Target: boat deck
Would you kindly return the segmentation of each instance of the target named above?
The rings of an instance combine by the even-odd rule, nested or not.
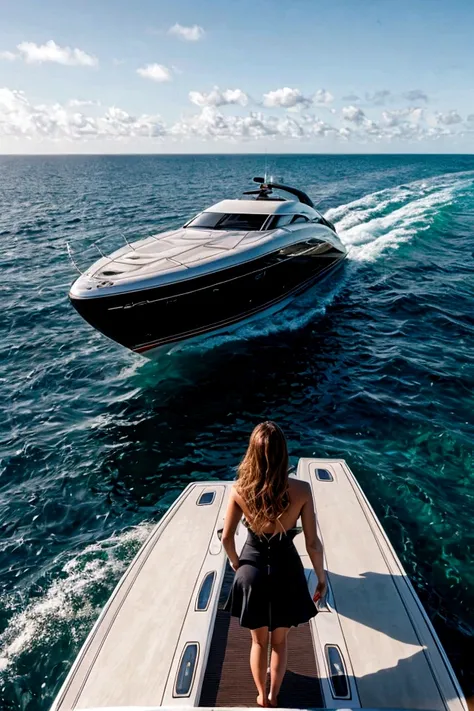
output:
[[[232,578],[219,535],[223,524],[231,482],[212,481],[191,483],[157,525],[119,583],[80,652],[53,705],[52,711],[71,711],[126,707],[256,707],[256,695],[249,668],[250,634],[223,610]],[[328,573],[328,596],[318,615],[308,623],[289,632],[289,665],[279,699],[280,708],[391,708],[442,711],[467,711],[467,706],[452,669],[431,624],[375,514],[344,460],[300,459],[297,476],[310,484],[316,507],[319,531],[325,550],[325,566]],[[302,533],[293,539],[304,566],[311,594],[316,583]],[[236,533],[237,552],[242,549],[248,530],[240,523]]]
[[[256,692],[249,666],[250,638],[249,631],[240,627],[238,620],[223,609],[233,576],[232,571],[228,565],[221,595],[205,674],[199,702],[200,707],[256,707]],[[316,665],[310,625],[306,624],[292,630],[289,634],[288,667],[279,696],[279,705],[284,708],[318,708],[324,705]]]

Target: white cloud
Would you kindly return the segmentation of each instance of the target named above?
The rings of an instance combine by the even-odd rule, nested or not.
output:
[[[304,136],[309,138],[314,137],[323,137],[332,134],[338,134],[338,129],[314,116],[310,115],[304,115],[301,119],[304,130]]]
[[[416,123],[420,121],[420,120],[424,118],[424,110],[419,107],[415,107],[417,108],[412,108],[408,111],[410,111],[409,117],[411,121]]]
[[[457,124],[462,122],[462,118],[456,110],[451,110],[446,113],[436,113],[436,117],[438,124],[449,125]]]
[[[102,116],[89,116],[73,107],[56,104],[47,105],[43,104],[33,105],[28,99],[24,92],[0,88],[0,137],[24,138],[39,141],[79,141],[101,139],[109,139],[118,140],[138,138],[152,138],[161,137],[166,130],[159,116],[146,115],[134,116],[116,107],[108,108]]]
[[[93,100],[91,100],[71,99],[68,103],[69,108],[70,107],[79,107],[96,106],[100,106],[101,102]]]
[[[341,115],[334,116],[327,112],[328,122],[309,113],[270,115],[268,111],[251,111],[245,114],[239,108],[238,115],[224,114],[217,105],[206,104],[196,113],[166,126],[158,115],[135,115],[117,106],[102,109],[99,103],[80,99],[72,99],[66,104],[33,104],[23,92],[0,87],[0,138],[5,146],[40,145],[56,145],[66,152],[72,143],[89,145],[95,141],[152,146],[156,140],[180,141],[195,140],[211,142],[220,141],[239,143],[276,140],[302,142],[330,139],[334,141],[350,141],[352,145],[364,145],[382,142],[406,145],[422,141],[453,140],[467,128],[455,111],[444,114],[434,114],[418,107],[382,111],[380,119],[369,118],[361,108],[351,105],[344,107]],[[233,89],[226,99],[238,101],[240,90]],[[223,91],[218,96],[219,101],[227,93]],[[349,124],[341,127],[341,118]]]
[[[246,106],[248,102],[248,96],[240,89],[229,89],[222,91],[217,87],[214,87],[213,90],[208,93],[203,93],[196,91],[189,92],[189,98],[191,102],[200,107],[211,106],[215,106],[215,107],[227,105],[237,104],[242,106]]]
[[[324,89],[320,89],[315,93],[314,98],[315,103],[320,104],[327,105],[333,102],[334,96],[328,91]]]
[[[230,141],[243,140],[253,140],[263,138],[300,138],[304,136],[304,129],[295,119],[287,117],[279,118],[266,116],[260,112],[251,112],[246,116],[225,116],[214,107],[207,106],[198,114],[185,119],[173,125],[170,129],[170,135],[179,138],[186,138],[195,137],[205,140],[226,140]]]
[[[196,25],[190,26],[183,26],[177,23],[168,30],[168,33],[176,36],[184,40],[189,41],[197,41],[203,38],[205,34],[204,29],[200,26]]]
[[[269,116],[262,112],[251,111],[247,116],[225,115],[215,107],[206,106],[200,113],[177,122],[169,130],[169,134],[177,140],[196,138],[205,141],[215,141],[222,140],[230,142],[244,142],[262,139],[273,140],[279,139],[286,140],[308,140],[316,138],[322,138],[330,134],[338,135],[338,130],[313,116],[305,115],[296,116],[287,114],[283,117]]]
[[[0,51],[0,59],[2,59],[8,61],[13,61],[17,59],[18,55],[10,51],[6,50],[7,51]]]
[[[396,126],[408,121],[416,123],[416,122],[420,121],[423,116],[423,109],[419,108],[409,108],[405,109],[397,109],[390,111],[382,111],[382,117],[386,125],[391,126]]]
[[[98,62],[97,58],[77,48],[61,47],[52,40],[48,40],[44,45],[38,45],[33,42],[21,42],[17,47],[20,57],[27,63],[38,63],[51,62],[69,66],[96,66]]]
[[[474,122],[474,114],[470,114],[468,115],[466,120],[469,122]]]
[[[347,107],[343,107],[342,111],[342,115],[345,120],[352,122],[356,124],[362,124],[366,118],[364,112],[361,108],[351,105]]]
[[[414,102],[420,102],[418,101],[428,102],[429,98],[426,93],[419,89],[416,89],[405,92],[402,96],[409,101]]]
[[[290,109],[295,107],[302,108],[306,108],[312,105],[312,99],[303,96],[299,89],[294,89],[287,87],[286,87],[265,93],[263,99],[264,106],[272,108],[279,107]]]
[[[144,78],[147,78],[157,82],[163,82],[170,81],[172,77],[171,71],[165,66],[157,63],[153,63],[137,69],[137,73]]]

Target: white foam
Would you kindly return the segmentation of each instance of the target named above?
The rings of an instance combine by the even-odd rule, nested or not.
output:
[[[453,175],[434,178],[430,181],[418,182],[377,192],[328,212],[329,219],[334,220],[341,239],[350,250],[348,258],[355,261],[373,261],[388,248],[397,248],[403,243],[411,239],[416,233],[429,228],[440,207],[446,206],[453,202],[458,192],[472,185],[474,181],[473,177],[468,178]]]
[[[325,216],[345,230],[354,224],[364,221],[373,214],[384,212],[392,203],[403,202],[408,203],[433,192],[437,192],[446,188],[463,188],[472,185],[474,177],[474,170],[460,173],[436,176],[427,181],[417,181],[388,188],[365,195],[358,199],[328,210]]]
[[[92,594],[97,583],[104,582],[109,578],[115,582],[127,566],[132,556],[148,536],[152,528],[151,524],[142,524],[125,532],[89,546],[64,565],[57,579],[46,592],[44,596],[31,602],[24,610],[13,615],[6,630],[0,635],[0,671],[7,669],[19,655],[29,650],[33,643],[39,640],[45,642],[52,629],[61,621],[70,622],[73,633],[73,622],[81,619],[92,620],[100,611],[95,608]]]

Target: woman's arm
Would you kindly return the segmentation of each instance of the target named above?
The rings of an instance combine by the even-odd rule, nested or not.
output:
[[[310,488],[308,492],[308,497],[303,506],[301,512],[301,517],[307,552],[310,558],[318,580],[318,584],[316,589],[315,598],[322,597],[326,594],[327,587],[326,576],[324,569],[323,546],[317,534],[316,519],[312,494]]]
[[[235,571],[239,566],[239,559],[236,552],[235,543],[235,533],[239,522],[242,516],[242,511],[236,500],[234,487],[232,487],[229,498],[224,524],[222,539],[222,543],[229,559],[232,567]]]

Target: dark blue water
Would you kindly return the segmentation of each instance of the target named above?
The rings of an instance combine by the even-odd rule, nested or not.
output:
[[[91,245],[98,239],[117,247],[123,233],[129,240],[180,224],[201,208],[224,197],[237,196],[264,167],[264,157],[253,156],[127,157],[0,157],[1,312],[0,389],[2,416],[0,423],[0,709],[46,711],[99,610],[150,527],[187,483],[196,479],[231,478],[252,427],[265,417],[277,420],[287,433],[293,464],[302,455],[346,457],[386,529],[438,631],[467,695],[474,687],[473,453],[474,319],[474,157],[269,156],[269,173],[306,189],[337,227],[345,244],[352,246],[346,268],[322,293],[315,289],[276,317],[148,363],[108,341],[83,322],[66,301],[68,288],[75,275],[64,246],[69,240],[83,266],[99,256]]]

